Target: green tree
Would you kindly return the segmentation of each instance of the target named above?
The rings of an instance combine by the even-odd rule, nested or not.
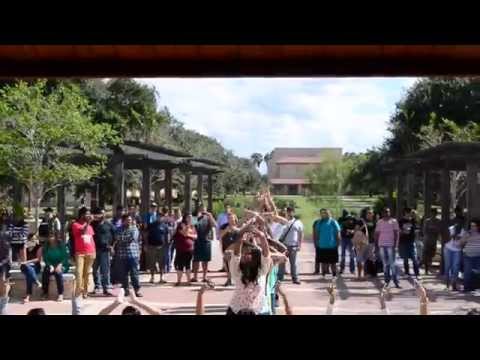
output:
[[[14,177],[28,189],[34,205],[36,226],[38,226],[39,208],[41,201],[47,193],[63,185],[75,184],[89,179],[99,174],[104,167],[106,159],[101,150],[105,147],[118,141],[114,131],[108,124],[93,124],[90,118],[91,109],[87,100],[76,86],[68,86],[61,84],[52,89],[47,88],[47,81],[37,81],[31,84],[20,82],[0,89],[0,168],[7,175]],[[82,161],[74,161],[80,157]]]

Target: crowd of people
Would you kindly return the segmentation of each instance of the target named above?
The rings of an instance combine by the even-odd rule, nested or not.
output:
[[[277,209],[270,192],[266,190],[257,194],[253,206],[244,210],[241,220],[228,204],[216,218],[201,203],[194,213],[185,212],[182,216],[178,209],[171,211],[152,203],[147,214],[140,214],[135,206],[116,208],[112,218],[107,221],[104,209],[96,208],[91,212],[84,206],[64,233],[59,220],[49,207],[36,234],[30,234],[28,225],[22,217],[13,218],[3,215],[0,233],[0,286],[2,290],[0,308],[5,309],[9,272],[12,261],[16,261],[25,277],[26,291],[23,302],[29,302],[35,286],[42,289],[44,297],[48,298],[49,281],[53,276],[57,285],[57,301],[63,301],[64,289],[63,274],[69,271],[70,265],[75,265],[74,303],[92,296],[114,297],[112,290],[116,285],[122,288],[122,294],[138,305],[142,296],[139,274],[142,267],[150,274],[149,282],[162,284],[166,283],[164,275],[171,272],[173,265],[177,275],[174,286],[185,286],[202,281],[204,285],[197,301],[197,312],[203,312],[203,292],[216,286],[208,276],[210,262],[212,258],[212,239],[219,238],[223,255],[223,270],[227,275],[226,287],[235,286],[226,314],[275,314],[281,296],[288,312],[292,313],[284,292],[279,290],[279,284],[285,280],[288,262],[291,282],[299,286],[298,255],[304,246],[304,224],[295,214],[295,208]],[[459,273],[462,273],[464,291],[472,291],[479,287],[478,276],[480,269],[480,222],[474,218],[467,225],[463,214],[458,208],[448,228],[439,218],[436,209],[431,209],[429,216],[419,219],[414,209],[405,208],[400,219],[393,218],[390,209],[385,208],[381,214],[375,214],[371,208],[365,208],[359,216],[345,210],[337,221],[328,209],[321,209],[319,218],[312,223],[313,244],[315,248],[315,275],[336,277],[347,269],[359,279],[376,276],[383,272],[385,286],[394,285],[400,288],[399,273],[396,265],[397,255],[402,259],[405,276],[410,276],[410,262],[413,268],[413,276],[420,280],[420,268],[424,268],[424,274],[432,273],[432,261],[441,242],[441,272],[445,277],[447,287],[455,291],[460,289]],[[89,292],[90,273],[93,273],[93,291]],[[112,304],[112,309],[124,301],[117,298]],[[101,314],[114,311],[109,308]]]

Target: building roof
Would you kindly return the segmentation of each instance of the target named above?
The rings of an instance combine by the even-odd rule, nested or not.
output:
[[[271,184],[278,185],[303,185],[308,184],[311,182],[307,179],[289,179],[275,178],[270,180]]]
[[[299,156],[295,157],[286,157],[275,161],[275,163],[280,164],[316,164],[320,163],[324,161],[323,159],[316,157],[306,156],[302,157]]]

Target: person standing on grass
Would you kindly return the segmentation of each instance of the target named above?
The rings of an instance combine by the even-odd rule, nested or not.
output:
[[[168,255],[171,238],[171,230],[168,217],[166,213],[162,211],[162,214],[158,215],[153,223],[149,224],[147,229],[148,233],[147,237],[146,252],[147,266],[150,271],[151,276],[150,279],[150,283],[153,284],[155,280],[154,279],[158,263],[158,271],[160,275],[159,284],[165,283],[163,276],[165,268],[165,252]]]
[[[63,299],[64,285],[63,274],[69,270],[69,254],[66,245],[62,242],[56,239],[54,235],[50,235],[49,240],[42,246],[42,255],[41,259],[45,264],[42,276],[42,285],[44,300],[48,299],[50,277],[52,274],[55,278],[57,285],[58,294],[57,301],[61,302]]]
[[[338,247],[341,241],[341,230],[340,226],[336,220],[332,218],[331,213],[329,210],[322,208],[320,211],[320,219],[317,219],[313,224],[313,236],[316,256],[315,257],[315,262],[321,265],[322,271],[322,275],[324,278],[330,265],[333,278],[335,278],[337,274],[338,252]]]
[[[400,288],[399,279],[398,281],[396,262],[395,264],[396,256],[396,251],[399,241],[399,226],[397,220],[391,217],[391,212],[389,208],[385,208],[383,211],[383,216],[377,223],[375,233],[375,240],[378,245],[384,268],[384,272],[385,286],[388,286],[392,278],[396,288]]]
[[[430,213],[430,217],[425,220],[423,230],[424,238],[423,261],[425,268],[425,275],[428,275],[432,264],[432,261],[436,254],[438,240],[441,236],[442,232],[442,224],[440,219],[438,219],[438,212],[436,208],[431,208]]]
[[[193,265],[193,277],[190,282],[198,282],[198,271],[201,263],[203,274],[203,282],[207,282],[208,263],[211,261],[211,240],[209,239],[212,229],[217,227],[217,224],[212,214],[208,212],[205,205],[201,205],[198,212],[196,225],[197,239],[194,244]]]
[[[77,296],[82,293],[84,298],[88,298],[89,275],[92,269],[96,255],[95,243],[93,237],[95,233],[91,225],[92,217],[89,211],[85,206],[79,210],[78,216],[78,220],[72,224],[72,233],[74,238],[75,260],[76,267],[75,271]]]
[[[110,282],[110,269],[111,263],[110,259],[116,230],[113,224],[105,220],[105,211],[102,209],[96,208],[93,214],[94,218],[92,225],[94,232],[94,239],[96,251],[96,257],[93,266],[93,275],[95,287],[92,294],[96,294],[96,292],[100,290],[100,278],[104,297],[105,296],[114,296],[109,290],[112,286]]]
[[[403,217],[399,221],[400,236],[399,237],[399,256],[403,259],[405,275],[410,276],[409,267],[409,259],[412,260],[415,277],[419,280],[419,266],[417,258],[415,243],[415,233],[417,228],[417,224],[412,215],[412,210],[409,208],[405,208],[403,212]]]
[[[118,264],[119,277],[123,288],[127,297],[130,292],[129,287],[129,277],[130,277],[134,291],[137,297],[141,297],[143,296],[140,292],[139,272],[140,260],[140,250],[141,246],[139,238],[139,233],[138,228],[134,225],[132,217],[127,214],[122,216],[122,229],[116,234],[116,238],[114,246],[116,253]]]
[[[464,291],[467,292],[473,291],[479,288],[480,284],[480,219],[472,219],[470,223],[470,229],[462,239],[461,244],[463,247],[464,275]]]
[[[176,252],[174,264],[177,272],[177,281],[175,286],[180,286],[184,271],[189,282],[191,273],[191,265],[194,248],[194,243],[197,238],[197,232],[194,225],[192,223],[192,214],[188,213],[183,216],[182,222],[178,226],[174,241],[175,241],[175,248]]]
[[[295,211],[293,207],[288,207],[286,213],[288,222],[285,224],[284,231],[279,241],[287,246],[287,251],[286,255],[290,264],[290,273],[292,278],[292,282],[298,285],[302,283],[298,280],[297,259],[297,254],[300,252],[304,236],[304,230],[303,223],[299,219],[295,218]],[[280,264],[279,269],[278,279],[283,282],[285,271],[285,264]]]

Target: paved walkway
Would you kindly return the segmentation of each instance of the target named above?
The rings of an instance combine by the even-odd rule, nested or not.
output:
[[[358,281],[350,274],[344,274],[337,279],[335,301],[331,305],[329,294],[327,290],[331,283],[330,278],[324,279],[317,275],[311,275],[313,267],[314,251],[312,243],[305,243],[299,261],[301,285],[295,285],[285,281],[284,288],[295,314],[302,315],[313,314],[317,315],[356,314],[374,315],[397,314],[419,314],[419,302],[412,282],[405,277],[401,277],[401,289],[392,289],[383,309],[380,300],[381,278],[374,280]],[[141,275],[144,301],[166,311],[165,315],[191,315],[195,313],[196,294],[201,284],[197,284],[178,288],[173,286],[177,274],[171,273],[166,276],[167,284],[163,285],[152,285],[148,283],[149,275]],[[480,307],[480,297],[445,291],[441,280],[434,276],[425,276],[422,282],[427,291],[430,302],[429,307],[430,314],[452,314],[463,308]],[[233,290],[232,286],[226,289],[222,286],[226,280],[225,274],[214,272],[209,273],[210,279],[217,284],[217,288],[205,294],[206,314],[224,314]],[[71,301],[60,303],[53,301],[33,301],[28,304],[22,304],[18,301],[12,300],[8,310],[10,314],[25,314],[30,308],[43,307],[48,314],[71,314]],[[96,314],[112,300],[100,297],[94,297],[84,301],[84,314]],[[219,243],[215,240],[211,270],[217,270],[221,269],[221,260]],[[113,313],[120,313],[121,307]],[[278,313],[284,313],[281,306]]]

